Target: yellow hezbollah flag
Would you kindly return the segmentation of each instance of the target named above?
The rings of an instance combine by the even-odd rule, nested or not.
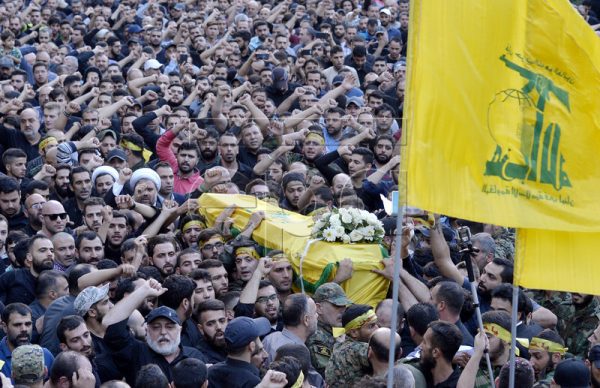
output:
[[[405,109],[407,148],[403,153],[403,164],[408,204],[434,212],[482,222],[521,228],[600,232],[600,202],[596,199],[600,188],[600,164],[597,159],[600,136],[600,110],[597,102],[600,89],[600,40],[567,0],[513,0],[491,1],[469,0],[415,0],[412,4]]]
[[[600,233],[562,232],[546,230],[538,230],[529,229],[518,231],[514,277],[514,283],[531,289],[556,290],[600,295],[600,284],[597,277],[600,272],[600,261],[597,256]]]
[[[308,245],[307,255],[301,260],[308,243],[311,239],[311,230],[314,223],[311,217],[304,216],[280,208],[267,202],[258,200],[254,196],[222,194],[204,194],[198,199],[200,212],[211,226],[220,213],[228,207],[235,204],[236,209],[232,216],[234,222],[232,228],[242,230],[248,222],[252,212],[261,211],[265,212],[265,219],[253,233],[252,238],[260,245],[270,250],[276,249],[283,250],[289,258],[295,273],[300,275],[301,269],[306,292],[312,294],[318,285],[332,280],[335,276],[338,262],[346,258],[352,259],[354,271],[352,278],[341,284],[349,299],[356,303],[368,304],[374,306],[385,297],[390,283],[384,278],[370,271],[374,268],[381,269],[383,256],[378,244],[345,244],[316,241]]]

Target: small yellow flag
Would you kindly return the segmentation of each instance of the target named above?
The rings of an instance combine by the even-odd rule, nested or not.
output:
[[[405,111],[408,148],[403,153],[408,204],[434,212],[482,222],[513,227],[568,231],[600,232],[600,202],[596,199],[600,188],[600,165],[597,154],[600,143],[600,107],[597,100],[600,87],[600,40],[567,0],[513,0],[491,1],[465,0],[417,0],[412,3]]]

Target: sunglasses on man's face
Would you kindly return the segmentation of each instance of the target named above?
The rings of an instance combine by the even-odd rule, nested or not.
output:
[[[55,221],[60,217],[61,220],[66,220],[67,216],[67,213],[59,213],[55,214],[45,214],[42,216],[47,217],[52,221]]]

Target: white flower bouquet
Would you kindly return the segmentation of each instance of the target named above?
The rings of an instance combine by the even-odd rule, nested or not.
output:
[[[384,236],[384,230],[382,224],[375,215],[366,211],[353,208],[335,208],[331,211],[323,214],[319,220],[314,225],[312,231],[313,238],[319,239],[329,242],[358,243],[381,243]]]

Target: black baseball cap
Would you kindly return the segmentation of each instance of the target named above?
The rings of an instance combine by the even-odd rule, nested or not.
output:
[[[175,310],[165,306],[161,306],[152,310],[146,317],[146,323],[150,323],[156,319],[161,318],[165,318],[177,324],[181,325],[181,322]]]
[[[258,337],[260,337],[270,333],[271,329],[271,326],[267,318],[261,317],[254,319],[247,317],[237,317],[228,323],[224,335],[225,341],[228,347],[234,349],[242,348],[252,342]]]

